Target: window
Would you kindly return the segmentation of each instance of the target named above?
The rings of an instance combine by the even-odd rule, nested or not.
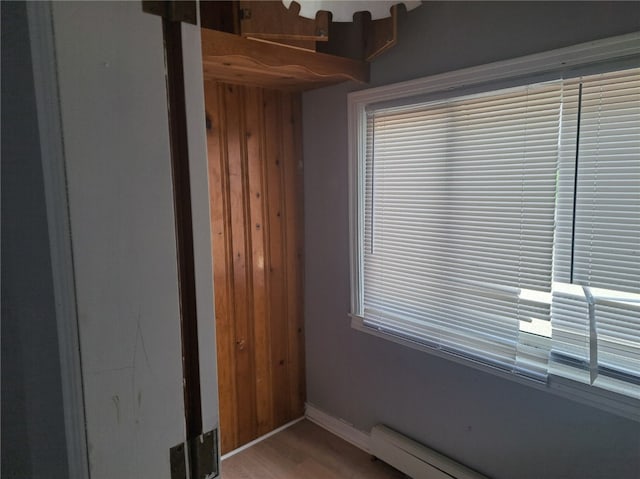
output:
[[[478,68],[448,76],[464,88],[443,94],[446,76],[350,94],[353,142],[352,187],[352,312],[364,329],[492,368],[513,376],[545,383],[549,377],[559,377],[640,400],[640,68],[608,64],[596,74],[545,71],[544,81],[506,88],[489,87]],[[495,65],[484,70],[495,82]],[[529,78],[541,67],[532,60]],[[506,61],[501,67],[508,76],[511,68]],[[472,78],[481,86],[469,85]]]
[[[551,306],[552,343],[550,372],[635,397],[640,399],[640,68],[566,81],[564,86],[568,99],[564,104],[562,142],[559,158],[557,217],[555,250],[553,300]]]

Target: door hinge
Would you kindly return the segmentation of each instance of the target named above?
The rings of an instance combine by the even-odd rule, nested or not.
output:
[[[217,429],[208,432],[196,437],[189,441],[189,447],[192,461],[195,465],[194,472],[194,476],[190,479],[212,479],[219,476],[219,469],[218,440]]]
[[[170,456],[171,479],[213,479],[219,476],[219,452],[217,428],[171,448],[169,452]]]
[[[170,449],[170,463],[171,479],[187,479],[187,466],[186,449],[184,443],[181,443],[171,448]]]
[[[142,8],[144,12],[160,16],[170,21],[177,22],[183,22],[197,25],[197,3],[194,1],[173,1],[151,0],[142,0]]]

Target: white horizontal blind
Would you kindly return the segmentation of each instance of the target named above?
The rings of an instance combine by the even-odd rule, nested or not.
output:
[[[552,323],[552,343],[550,367],[551,373],[589,384],[590,325],[588,305],[585,301],[583,288],[578,285],[572,285],[574,222],[573,224],[576,162],[580,105],[580,79],[565,82],[563,86],[562,113],[559,152],[556,232],[554,246],[555,250],[553,275],[554,283],[551,311]]]
[[[543,336],[538,341],[520,333],[520,324],[549,323],[560,107],[562,91],[561,81],[412,106],[373,110],[368,114],[364,186],[363,276],[363,314],[366,325],[531,377],[545,377],[548,353]]]
[[[605,74],[583,79],[580,124],[580,136],[578,154],[578,172],[573,283],[636,293],[640,293],[640,70],[634,70]]]
[[[578,140],[575,155],[561,155],[558,216],[559,240],[556,247],[554,297],[552,312],[553,337],[551,373],[640,398],[640,68],[592,76],[566,82],[566,90],[580,91],[580,113],[570,109],[570,115],[563,115],[563,122],[577,123]]]

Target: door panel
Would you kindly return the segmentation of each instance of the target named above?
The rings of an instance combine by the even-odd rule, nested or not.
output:
[[[169,448],[185,440],[182,358],[175,227],[168,128],[167,100],[161,17],[143,13],[140,2],[53,3],[53,18],[72,239],[90,469],[92,478],[170,478]],[[195,272],[202,334],[214,342],[211,273],[205,258]],[[204,356],[210,364],[202,369],[210,374],[202,385],[206,428],[217,426],[217,402],[215,398],[215,343],[211,343]],[[202,260],[202,243],[208,255],[209,227],[202,231],[202,215],[208,221],[207,185],[200,180],[195,183],[192,199],[204,198],[204,206],[194,207],[194,239],[196,260]],[[204,156],[204,126],[200,120],[199,128],[189,135],[189,144],[196,154],[190,161],[193,167],[207,168]],[[185,50],[185,65],[199,69],[188,78],[202,74],[198,53]],[[188,115],[198,114],[198,93],[187,91]],[[200,88],[200,115],[202,111],[202,92]],[[199,35],[187,29],[189,35]],[[192,174],[202,178],[202,172]]]

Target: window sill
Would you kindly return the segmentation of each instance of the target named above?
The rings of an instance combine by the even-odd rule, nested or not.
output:
[[[432,348],[417,342],[395,336],[365,325],[362,318],[351,314],[351,327],[356,330],[390,341],[403,346],[425,352],[431,355],[469,367],[543,391],[584,404],[640,423],[640,400],[635,399],[557,376],[550,376],[546,383],[537,381],[512,373],[445,351]]]

